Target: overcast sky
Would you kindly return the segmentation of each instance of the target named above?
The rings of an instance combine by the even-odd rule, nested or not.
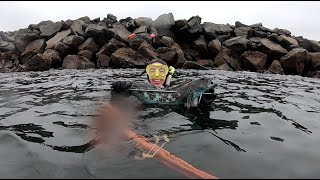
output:
[[[234,1],[219,2],[213,1],[209,2],[205,1],[184,2],[156,1],[123,1],[119,2],[113,1],[77,1],[46,1],[42,2],[30,1],[20,1],[16,2],[4,1],[0,1],[0,31],[12,31],[28,27],[29,24],[36,24],[44,20],[61,21],[59,20],[76,19],[84,16],[88,16],[92,19],[99,17],[102,19],[109,13],[113,14],[118,17],[118,20],[129,16],[133,18],[142,17],[149,17],[155,20],[160,14],[172,12],[174,16],[175,20],[182,19],[188,19],[192,16],[198,15],[202,18],[202,22],[212,22],[220,24],[234,24],[236,20],[248,25],[260,22],[266,27],[273,29],[276,27],[286,29],[292,32],[293,35],[298,36],[302,35],[307,38],[320,41],[320,2],[305,1],[297,2],[274,1],[254,2],[244,1],[240,2]]]

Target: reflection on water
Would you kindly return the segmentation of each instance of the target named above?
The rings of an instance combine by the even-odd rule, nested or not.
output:
[[[134,124],[134,131],[151,139],[154,135],[168,134],[171,141],[163,147],[176,156],[188,162],[198,168],[221,178],[316,178],[320,175],[318,150],[320,146],[319,130],[320,126],[319,118],[320,114],[320,80],[295,76],[270,75],[245,72],[207,71],[189,71],[177,70],[177,83],[187,78],[197,78],[202,76],[213,77],[217,85],[216,92],[218,96],[211,107],[190,110],[167,106],[147,106],[143,105],[138,107],[138,119]],[[121,148],[105,151],[95,148],[91,149],[92,139],[88,134],[92,120],[95,116],[97,108],[101,102],[110,100],[110,83],[115,80],[140,80],[146,76],[141,74],[141,70],[124,69],[120,70],[68,70],[41,72],[1,74],[0,85],[0,159],[0,178],[7,178],[150,178],[185,178],[154,159],[138,161],[133,158],[138,153],[127,144]],[[57,171],[53,174],[52,169]]]

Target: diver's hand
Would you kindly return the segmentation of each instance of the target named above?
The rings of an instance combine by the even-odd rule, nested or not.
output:
[[[111,89],[112,87],[114,91],[119,93],[122,92],[126,91],[127,90],[132,86],[132,82],[128,81],[115,81],[117,82],[113,82],[111,86]]]
[[[173,75],[175,71],[175,68],[171,66],[169,66],[169,72],[167,72],[171,75]]]

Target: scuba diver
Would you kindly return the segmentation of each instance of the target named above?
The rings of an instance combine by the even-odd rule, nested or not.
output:
[[[156,89],[160,89],[167,90],[170,86],[171,80],[173,75],[175,71],[175,68],[171,66],[168,67],[167,63],[159,58],[156,58],[151,61],[148,64],[145,71],[147,74],[147,79],[149,83],[147,83]],[[117,82],[113,82],[111,87],[113,91],[119,94],[125,95],[130,94],[129,90],[132,86],[133,83],[129,81],[115,81]],[[207,94],[202,95],[201,99],[200,104],[205,105],[209,105],[213,102],[216,97],[216,96],[213,91],[215,90],[211,89]]]

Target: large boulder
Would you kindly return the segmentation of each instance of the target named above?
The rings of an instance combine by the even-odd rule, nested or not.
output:
[[[31,41],[38,39],[42,38],[41,37],[38,32],[34,32],[28,29],[19,29],[16,34],[16,36],[14,44],[17,49],[22,53]]]
[[[249,27],[249,26],[242,23],[238,21],[237,22],[236,20],[235,25],[236,28],[241,27]]]
[[[279,35],[290,35],[291,33],[291,32],[285,29],[274,28],[276,29],[272,30]]]
[[[176,67],[182,67],[185,62],[187,61],[184,55],[184,53],[180,47],[177,43],[175,43],[170,47],[176,51],[177,55]]]
[[[267,71],[268,73],[275,74],[279,74],[283,75],[284,73],[284,71],[282,67],[280,62],[278,60],[274,60],[270,66],[269,67]]]
[[[94,63],[84,57],[77,55],[69,55],[64,58],[62,66],[63,69],[85,69],[94,68],[96,67]]]
[[[97,62],[97,67],[100,68],[104,68],[109,67],[111,59],[109,56],[102,54],[101,53],[98,57]]]
[[[0,52],[2,52],[13,51],[15,48],[13,43],[11,42],[3,41],[0,35]]]
[[[94,53],[96,53],[96,51],[97,51],[99,47],[95,42],[93,38],[88,38],[85,42],[80,45],[78,49],[81,50],[88,50]]]
[[[176,52],[173,48],[165,47],[160,47],[157,49],[158,57],[161,59],[167,62],[169,66],[170,65],[174,65],[176,60]]]
[[[50,38],[54,36],[60,31],[62,27],[62,23],[61,22],[57,22],[53,24],[48,27],[40,34],[41,36],[46,38]]]
[[[175,43],[173,39],[169,37],[165,36],[163,36],[162,38],[161,36],[160,42],[167,47],[170,47]]]
[[[138,27],[143,26],[150,27],[152,25],[153,21],[151,18],[147,17],[139,17],[135,19],[134,20],[135,23]]]
[[[226,63],[234,70],[240,70],[240,59],[236,53],[235,53],[231,50],[227,48],[223,48],[216,56],[214,60],[214,66],[218,67],[219,66],[224,65],[222,64]]]
[[[18,67],[17,71],[44,71],[49,70],[50,66],[51,66],[51,62],[48,60],[46,58],[43,54],[37,54],[31,58],[21,66],[19,67]]]
[[[128,43],[128,36],[132,33],[130,32],[125,28],[123,26],[119,25],[120,26],[117,26],[112,29],[115,35],[114,37],[116,37],[114,38],[125,43]]]
[[[204,35],[200,35],[198,39],[195,40],[193,44],[193,48],[201,53],[207,53],[208,51],[207,47],[207,43],[206,43]]]
[[[87,38],[88,38],[92,37],[97,44],[101,46],[106,42],[107,42],[116,35],[115,34],[111,29],[107,29],[106,27],[94,24],[91,24],[86,28],[85,33]]]
[[[257,37],[266,38],[268,35],[266,32],[260,31],[254,29],[250,29],[249,31],[248,29],[247,35],[246,39],[247,37],[248,39],[252,37]]]
[[[187,27],[189,31],[189,33],[193,34],[194,33],[202,32],[201,22],[202,18],[201,17],[197,15],[198,16],[192,16],[187,22]]]
[[[93,54],[91,51],[87,50],[81,50],[78,52],[78,56],[79,55],[86,58],[87,59],[91,61]]]
[[[145,68],[145,67],[149,61],[149,60],[138,53],[134,50],[130,48],[121,48],[117,50],[111,55],[111,57],[112,63],[116,66],[114,67],[127,68],[134,67],[141,68]]]
[[[47,29],[49,29],[47,28],[51,26],[55,23],[54,22],[50,20],[45,20],[47,21],[42,21],[39,23],[37,25],[41,33],[42,33]],[[32,29],[34,29],[33,27]]]
[[[69,55],[70,49],[70,47],[61,42],[58,42],[56,46],[55,45],[54,50],[58,51],[61,56],[61,57],[65,57],[68,53]]]
[[[143,33],[147,33],[148,32],[147,27],[148,26],[140,26],[140,27],[134,30],[133,33],[138,34]]]
[[[109,56],[117,50],[121,48],[126,47],[126,45],[124,43],[113,38],[107,43],[105,44],[104,45],[99,51],[96,55],[98,56],[99,54],[103,54]]]
[[[213,39],[215,40],[210,41],[208,45],[208,50],[214,55],[218,54],[221,49],[221,44],[219,40],[217,39]]]
[[[234,30],[227,25],[221,24],[217,24],[210,22],[204,22],[203,24],[203,28],[206,34],[213,34],[214,31],[215,33],[216,34],[225,35],[233,31]]]
[[[46,45],[46,49],[53,49],[57,44],[59,42],[66,37],[71,34],[71,30],[69,29],[67,30],[66,30],[59,32],[53,37],[46,42],[47,46]]]
[[[260,48],[259,46],[260,51],[269,56],[269,55],[275,58],[279,58],[289,52],[280,45],[276,43],[265,38],[263,38],[261,39]]]
[[[142,44],[141,42],[140,48],[139,46],[138,52],[148,59],[151,60],[157,57],[158,57],[159,54],[156,51],[149,43],[145,42],[143,42]]]
[[[310,57],[308,51],[302,48],[295,48],[286,54],[285,56],[281,57],[280,61],[283,68],[286,74],[295,74],[302,75],[303,72],[305,67],[309,62],[310,61]]]
[[[299,46],[299,45],[296,39],[295,39],[291,37],[289,37],[285,35],[280,35],[278,38],[279,44],[284,47],[288,50],[292,50],[291,47],[295,46]]]
[[[50,67],[53,68],[57,68],[61,67],[62,63],[59,52],[55,50],[51,49],[48,49],[44,51],[43,55],[44,57],[51,65]]]
[[[309,53],[311,61],[312,69],[315,70],[320,70],[320,52],[316,53]]]
[[[29,51],[33,51],[35,54],[39,53],[43,53],[45,49],[46,41],[45,39],[39,39],[35,40],[29,43],[25,50],[21,55],[23,55]]]
[[[15,39],[15,33],[13,32],[6,32],[2,33],[0,30],[0,40],[2,38],[3,41],[14,43]]]
[[[236,27],[234,30],[234,32],[237,37],[241,37],[246,38],[248,33],[249,30],[250,32],[251,28],[249,27]]]
[[[224,43],[226,47],[230,49],[235,52],[244,52],[242,51],[246,50],[248,43],[249,45],[249,40],[245,39],[247,38],[239,37],[234,37],[234,38],[226,40]]]
[[[310,52],[320,52],[320,43],[316,41],[312,40],[310,40],[302,38],[297,38],[300,48],[301,47],[309,51]]]
[[[63,43],[70,47],[77,47],[78,49],[78,45],[79,46],[86,40],[81,36],[76,35],[73,35],[65,37],[62,41]]]
[[[158,17],[154,22],[154,26],[156,29],[159,36],[167,36],[173,38],[175,38],[174,34],[169,30],[175,25],[175,23],[174,18],[172,13],[167,13],[169,14],[163,14]]]
[[[241,60],[241,64],[243,69],[252,71],[256,72],[264,69],[264,67],[267,61],[267,55],[264,54],[258,51],[247,51],[243,53],[240,58]]]
[[[81,36],[84,36],[85,33],[83,28],[87,25],[86,24],[83,20],[79,19],[73,22],[73,23],[70,27],[73,33],[73,34]]]

